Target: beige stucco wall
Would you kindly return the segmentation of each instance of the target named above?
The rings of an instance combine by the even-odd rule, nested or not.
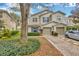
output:
[[[53,14],[49,12],[49,14],[48,11],[46,11],[44,12],[43,13],[32,16],[30,16],[32,17],[28,19],[28,24],[31,25],[41,25],[45,24],[43,21],[43,17],[50,17],[50,14]],[[37,22],[33,22],[33,18],[37,18]],[[47,14],[45,14],[46,12]],[[42,15],[43,14],[45,15]]]
[[[66,16],[60,13],[55,13],[57,14],[53,14],[52,17],[52,21],[55,21],[61,23],[67,24],[68,22],[68,20]],[[57,17],[61,17],[61,20],[58,20]]]
[[[39,16],[37,15],[33,16],[32,17],[28,19],[28,24],[31,25],[39,25],[40,23]],[[37,18],[37,22],[33,22],[33,18]]]
[[[51,27],[56,25],[56,23],[52,22],[53,23],[46,24],[40,27]]]
[[[43,22],[43,17],[49,17],[49,21],[51,21],[50,16],[52,13],[47,13],[47,14],[40,16],[41,24],[42,25],[47,23]]]
[[[28,30],[28,32],[31,32],[31,27],[29,25]]]
[[[43,29],[45,27],[51,27],[52,29],[52,30],[56,31],[56,27],[62,27],[69,26],[73,24],[71,20],[69,20],[69,18],[64,15],[60,13],[56,13],[54,14],[49,12],[48,14],[46,10],[45,12],[41,13],[45,15],[40,15],[40,14],[32,16],[32,17],[28,19],[28,25],[40,25],[41,27],[39,28]],[[50,15],[52,15],[50,19],[49,18],[50,22],[49,24],[43,22],[43,17],[50,17]],[[33,22],[33,18],[37,18],[37,22]],[[31,27],[29,27],[28,30],[28,32],[31,32]],[[61,17],[61,20],[58,20],[57,18],[58,16]],[[55,21],[56,22],[51,22],[51,21]],[[44,14],[45,13],[47,14]],[[62,23],[63,23],[63,24],[62,25]],[[64,24],[65,24],[65,25],[64,26]]]
[[[66,25],[59,23],[51,22],[51,23],[41,26],[41,30],[42,29],[45,27],[51,27],[52,29],[52,31],[56,31],[56,27],[65,27]]]
[[[13,19],[8,15],[6,14],[8,13],[3,13],[3,17],[2,20],[4,21],[5,25],[5,27],[11,30],[16,28],[16,24],[13,20],[12,22]]]
[[[43,22],[43,17],[50,17],[51,14],[53,15],[51,16],[53,17],[48,19],[51,21],[55,21],[59,23],[67,24],[68,25],[72,25],[72,23],[69,19],[69,18],[64,15],[60,13],[53,14],[53,13],[49,13],[39,16],[40,15],[31,16],[33,17],[29,18],[28,23],[30,25],[40,25],[47,24]],[[32,18],[33,20],[33,18],[37,18],[37,22],[33,22]],[[61,18],[61,20],[58,20],[57,17],[58,16],[62,17]],[[45,13],[45,12],[44,11],[44,13]]]

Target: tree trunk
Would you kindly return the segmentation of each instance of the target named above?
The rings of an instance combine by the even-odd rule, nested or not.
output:
[[[27,39],[28,34],[27,36],[28,28],[28,18],[29,14],[30,4],[28,3],[20,3],[21,14],[22,18],[21,29],[21,41],[25,42],[26,41],[27,41],[28,37]]]

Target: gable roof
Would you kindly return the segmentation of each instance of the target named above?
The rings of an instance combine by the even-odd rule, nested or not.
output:
[[[53,13],[53,11],[45,10],[40,12],[30,15],[33,16],[41,14],[40,15],[51,13]],[[46,11],[47,11],[47,13],[42,13]]]
[[[53,14],[60,13],[64,15],[67,15],[63,12],[59,11],[58,11]]]
[[[32,16],[39,15],[41,15],[39,16],[44,15],[50,13],[54,14],[59,13],[64,14],[62,15],[66,15],[64,12],[58,11],[55,12],[47,10],[45,10],[31,15]],[[42,13],[46,11],[47,11],[47,13]]]

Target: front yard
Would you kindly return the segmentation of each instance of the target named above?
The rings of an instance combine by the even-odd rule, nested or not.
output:
[[[12,40],[14,39],[11,40],[7,39],[8,40],[4,39],[6,40],[0,39],[0,56],[20,56],[29,55],[39,49],[40,45],[40,43],[37,39],[33,38],[35,39],[31,38],[29,38],[25,44],[25,42],[23,43],[20,42],[19,39],[14,40],[16,39]]]
[[[42,36],[40,36],[40,33],[28,33],[28,38],[27,42],[21,43],[19,39],[20,39],[20,32],[16,31],[2,30],[4,31],[0,32],[1,33],[0,36],[0,55],[3,56],[17,56],[22,55],[20,56],[24,55],[22,56],[26,55],[31,56],[29,55],[34,56],[62,56],[63,54],[59,51],[52,45]]]

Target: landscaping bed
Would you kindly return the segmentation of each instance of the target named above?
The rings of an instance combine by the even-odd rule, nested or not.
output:
[[[38,40],[31,38],[33,39],[29,38],[31,39],[28,39],[26,43],[20,43],[19,40],[0,40],[0,56],[17,56],[28,55],[36,51],[36,49],[37,51],[40,46],[40,44]]]
[[[34,52],[39,49],[40,45],[39,39],[38,41],[36,38],[28,38],[27,42],[23,42],[25,43],[21,42],[20,37],[20,32],[18,31],[11,31],[7,29],[4,29],[4,30],[0,32],[0,56],[21,56],[28,55]]]

